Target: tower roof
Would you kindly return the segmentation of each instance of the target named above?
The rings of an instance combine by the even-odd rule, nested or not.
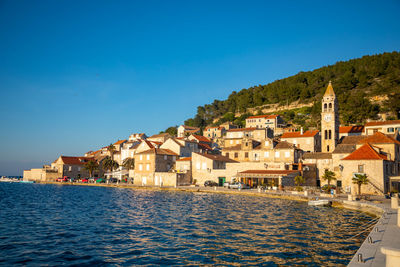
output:
[[[324,95],[325,96],[335,96],[335,94],[330,80],[329,83]]]

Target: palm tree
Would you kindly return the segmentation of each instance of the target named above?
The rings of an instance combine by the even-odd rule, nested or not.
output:
[[[327,181],[328,183],[328,190],[330,190],[330,185],[331,181],[336,180],[335,173],[331,171],[327,170],[325,170],[325,172],[323,176],[322,175],[323,180]]]
[[[112,144],[110,144],[107,148],[107,149],[110,153],[111,159],[114,160],[114,154],[116,150],[115,146]]]
[[[103,164],[104,169],[109,170],[112,174],[113,170],[119,167],[119,164],[111,158],[108,156],[104,159]]]
[[[126,158],[123,162],[123,168],[124,166],[127,170],[128,168],[128,171],[135,168],[135,162],[134,158]],[[129,173],[128,176],[129,178]]]
[[[134,158],[126,158],[123,162],[123,167],[124,167],[129,170],[134,169],[135,167],[135,162]]]
[[[369,180],[366,174],[354,174],[354,177],[352,179],[353,183],[358,185],[358,194],[361,195],[361,186],[364,184],[368,184]]]
[[[297,191],[302,191],[302,189],[301,185],[305,182],[305,178],[303,176],[299,175],[297,175],[294,179],[295,183],[297,186]]]
[[[93,173],[97,168],[98,170],[99,165],[98,164],[95,160],[90,160],[84,164],[84,168],[89,171],[89,177],[93,177]]]

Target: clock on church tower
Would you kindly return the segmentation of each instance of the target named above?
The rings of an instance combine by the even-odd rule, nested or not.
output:
[[[339,134],[339,122],[338,105],[337,101],[331,82],[329,83],[322,100],[321,126],[321,152],[327,152],[331,153],[335,148],[338,142]]]

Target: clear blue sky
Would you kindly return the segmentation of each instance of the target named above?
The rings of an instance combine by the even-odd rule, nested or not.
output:
[[[233,91],[259,84],[265,84],[294,74],[337,62],[366,55],[400,50],[400,1],[171,1],[0,1],[0,175],[22,175],[22,169],[42,166],[54,160],[60,155],[80,155],[126,137],[135,132],[144,132],[151,135],[172,125],[178,125],[195,114],[197,106],[209,103],[216,99],[224,99]]]

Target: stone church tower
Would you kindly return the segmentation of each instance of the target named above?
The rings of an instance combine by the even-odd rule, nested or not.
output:
[[[327,152],[332,153],[336,146],[338,142],[339,136],[339,127],[340,121],[339,123],[338,103],[330,81],[329,84],[323,97],[322,102],[321,125],[321,152]]]

